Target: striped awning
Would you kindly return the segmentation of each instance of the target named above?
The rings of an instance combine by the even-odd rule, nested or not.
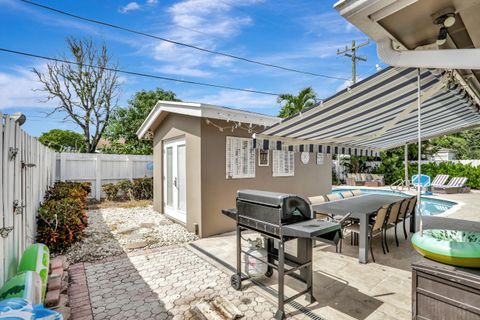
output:
[[[318,152],[338,154],[365,155],[378,155],[379,151],[403,145],[417,140],[417,112],[418,100],[417,69],[389,67],[323,101],[315,106],[266,129],[254,136],[255,148],[267,149]],[[442,71],[422,70],[420,83],[421,87],[422,140],[480,125],[480,107],[455,79],[451,73]]]

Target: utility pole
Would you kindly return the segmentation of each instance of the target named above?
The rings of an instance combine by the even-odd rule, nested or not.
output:
[[[365,56],[357,56],[357,49],[358,49],[369,44],[369,39],[365,42],[358,45],[356,43],[354,39],[350,48],[346,46],[344,50],[337,49],[337,55],[343,55],[351,58],[352,64],[352,84],[356,84],[356,66],[357,60],[360,61],[367,61],[367,57]]]

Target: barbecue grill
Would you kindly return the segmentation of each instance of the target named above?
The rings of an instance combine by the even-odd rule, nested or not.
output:
[[[270,277],[273,273],[273,269],[278,271],[278,309],[275,315],[275,319],[285,319],[284,304],[294,300],[304,294],[309,302],[315,302],[312,292],[312,257],[313,239],[337,244],[340,236],[340,227],[338,223],[323,221],[314,219],[314,215],[309,203],[302,198],[294,195],[256,190],[240,190],[237,192],[236,209],[222,209],[222,213],[236,221],[236,237],[237,271],[231,278],[231,285],[237,290],[241,290],[243,281],[249,279],[248,275],[243,274],[241,268],[241,253],[245,254],[268,265],[266,276]],[[263,259],[255,256],[241,249],[242,231],[250,230],[260,233],[265,239],[265,248],[267,252],[267,258]],[[287,275],[295,278],[306,284],[306,289],[288,298],[284,296],[284,280]],[[297,239],[297,246],[296,255],[285,252],[285,242]]]

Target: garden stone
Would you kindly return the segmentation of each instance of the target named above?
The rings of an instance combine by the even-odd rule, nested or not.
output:
[[[155,227],[155,223],[153,222],[142,222],[141,224],[140,222],[140,227],[143,228],[151,228]]]
[[[126,248],[129,249],[134,249],[143,248],[147,246],[148,244],[148,242],[144,240],[139,240],[137,241],[136,241],[126,244]]]
[[[126,227],[117,231],[117,233],[121,234],[125,234],[132,233],[132,232],[137,230],[140,228],[137,226],[129,226],[127,227]]]

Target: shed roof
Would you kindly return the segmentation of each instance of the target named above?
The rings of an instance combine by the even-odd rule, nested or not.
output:
[[[255,125],[270,126],[280,121],[280,118],[253,112],[230,108],[201,103],[182,102],[162,101],[158,101],[155,106],[137,131],[137,135],[140,139],[144,138],[147,133],[156,129],[167,115],[167,114],[172,113],[181,114],[189,116],[225,120],[251,124]]]

